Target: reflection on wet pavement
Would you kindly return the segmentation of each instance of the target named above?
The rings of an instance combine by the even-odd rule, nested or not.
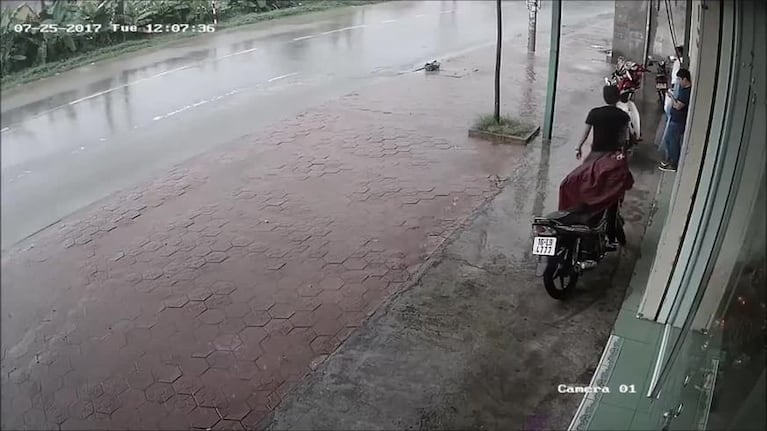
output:
[[[495,15],[492,2],[393,2],[365,7],[348,8],[261,24],[245,29],[197,38],[160,50],[90,66],[4,93],[2,119],[2,224],[4,248],[73,211],[119,189],[135,183],[152,172],[249,133],[280,118],[290,116],[316,104],[386,76],[382,71],[401,72],[423,61],[493,43],[494,27],[485,25]],[[506,2],[505,24],[508,41],[521,40],[527,28],[523,2]],[[606,8],[597,1],[574,7],[566,7],[566,19],[574,23]],[[538,31],[544,35],[548,24],[543,20]]]

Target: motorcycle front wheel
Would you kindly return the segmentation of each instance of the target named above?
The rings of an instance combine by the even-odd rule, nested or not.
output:
[[[566,298],[576,285],[579,276],[570,265],[562,261],[561,257],[553,257],[548,260],[545,270],[542,275],[545,289],[550,296],[555,299],[562,300]]]

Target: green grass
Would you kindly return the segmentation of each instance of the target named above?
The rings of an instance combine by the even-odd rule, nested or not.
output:
[[[145,39],[128,41],[82,53],[68,59],[34,67],[4,75],[0,80],[0,89],[5,90],[37,80],[45,78],[96,62],[112,59],[122,55],[150,48],[154,49],[169,45],[182,39],[203,35],[205,33],[168,33]],[[235,16],[228,19],[220,21],[216,27],[217,32],[285,17],[307,13],[322,11],[335,8],[370,4],[386,0],[308,0],[306,4],[294,7],[265,12],[252,13]]]
[[[475,122],[473,128],[491,133],[498,134],[516,136],[525,136],[534,131],[536,126],[505,116],[501,117],[499,122],[496,122],[493,115],[484,115]]]

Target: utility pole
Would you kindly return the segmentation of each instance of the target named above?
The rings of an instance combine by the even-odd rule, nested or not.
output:
[[[551,39],[549,57],[548,77],[546,101],[544,116],[543,135],[543,140],[547,142],[551,140],[553,129],[554,113],[558,72],[559,62],[559,53],[561,29],[561,16],[562,0],[552,0]]]
[[[501,68],[502,46],[502,9],[501,0],[496,0],[497,10],[497,39],[496,56],[495,79],[495,90],[494,113],[494,118],[497,124],[500,122],[500,82]]]
[[[539,8],[539,0],[526,0],[529,13],[528,30],[528,52],[535,52],[536,48],[536,37],[537,19],[537,15]]]

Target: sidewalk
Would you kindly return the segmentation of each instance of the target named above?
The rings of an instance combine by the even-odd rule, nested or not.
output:
[[[532,342],[541,350],[548,339],[564,354],[568,334],[551,328],[577,321],[590,332],[576,336],[592,343],[565,364],[549,365],[540,353],[517,369],[533,377],[544,366],[562,373],[570,362],[594,364],[623,294],[620,290],[585,295],[564,306],[548,299],[528,269],[529,218],[554,206],[558,181],[577,163],[572,157],[572,140],[580,131],[586,107],[600,103],[601,78],[610,66],[589,60],[601,55],[587,46],[606,43],[605,17],[596,17],[592,25],[572,32],[562,63],[562,88],[558,97],[557,140],[541,158],[541,147],[496,146],[465,137],[471,120],[492,108],[492,49],[484,49],[444,63],[441,75],[412,74],[381,82],[180,165],[152,181],[103,200],[44,231],[2,257],[2,425],[3,429],[163,429],[198,428],[235,429],[259,427],[294,387],[298,398],[307,388],[296,384],[318,367],[386,301],[424,269],[423,264],[479,208],[498,193],[505,177],[509,184],[495,204],[494,217],[508,224],[469,231],[450,250],[461,244],[485,260],[471,260],[459,272],[491,268],[488,287],[467,283],[459,294],[473,298],[492,288],[497,308],[455,314],[454,324],[475,317],[484,325],[493,313],[532,318],[494,327],[490,334],[497,346],[507,344],[507,333],[520,340],[542,335],[532,328],[548,328],[549,337]],[[504,108],[509,113],[539,119],[545,86],[546,55],[531,60],[510,41],[504,57]],[[473,402],[483,403],[494,396],[479,379],[457,391],[455,397],[478,396]],[[455,368],[470,363],[503,372],[509,355],[453,362]],[[642,224],[644,207],[629,203],[625,215],[630,224]],[[413,327],[430,327],[430,313],[405,313]],[[360,342],[352,341],[312,381],[325,375]],[[390,399],[375,408],[396,410],[403,400]],[[639,202],[647,191],[639,180],[631,198]],[[295,404],[289,402],[277,416],[279,426]],[[438,295],[424,309],[437,309],[445,297]],[[478,343],[477,333],[451,342]],[[429,344],[429,339],[412,339],[411,349]],[[517,393],[512,380],[496,390]],[[371,338],[370,324],[356,340]],[[549,394],[548,388],[527,389]],[[503,415],[509,404],[497,405]],[[489,373],[489,382],[501,382]]]
[[[652,137],[661,115],[651,92],[642,107],[645,140],[630,161],[637,184],[627,194],[623,209],[629,246],[618,256],[609,257],[594,271],[581,278],[576,296],[565,302],[554,301],[544,291],[540,277],[535,276],[536,259],[530,253],[530,222],[533,215],[556,209],[559,182],[575,164],[574,147],[588,105],[598,103],[601,87],[599,72],[570,70],[562,76],[585,84],[559,100],[582,100],[581,104],[570,105],[565,101],[557,117],[557,131],[569,131],[553,141],[550,150],[537,142],[526,150],[507,186],[496,197],[477,210],[465,230],[459,230],[434,254],[414,283],[395,295],[319,368],[285,398],[264,426],[271,430],[396,429],[471,429],[524,430],[566,429],[583,395],[558,393],[557,385],[588,385],[621,306],[648,222],[659,175]]]

